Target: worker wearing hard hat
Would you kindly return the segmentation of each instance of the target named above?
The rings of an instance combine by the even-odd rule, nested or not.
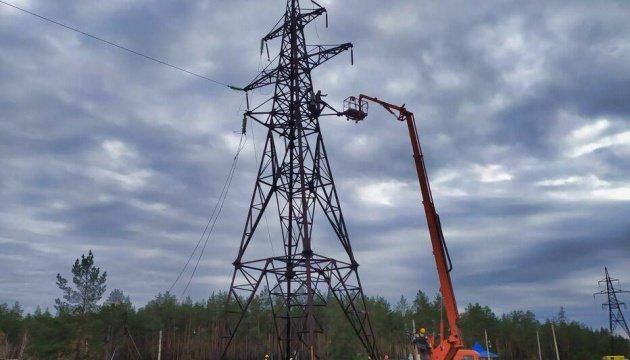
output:
[[[413,343],[417,352],[417,360],[428,360],[431,352],[431,349],[425,328],[420,328],[416,337],[414,338]]]

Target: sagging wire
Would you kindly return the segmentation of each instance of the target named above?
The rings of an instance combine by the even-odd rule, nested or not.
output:
[[[210,237],[217,223],[228,195],[229,191],[234,175],[240,153],[243,149],[247,141],[247,137],[245,133],[242,133],[236,153],[233,159],[233,162],[219,199],[215,205],[215,209],[218,207],[217,213],[213,220],[204,242],[204,243],[192,272],[186,285],[180,296],[180,299],[184,297],[196,272],[201,259],[204,253]]]
[[[11,3],[1,0],[0,3],[35,17],[66,29],[77,33],[119,49],[141,57],[143,58],[180,71],[211,82],[217,85],[224,86],[236,91],[245,91],[242,88],[202,75],[153,57],[132,49],[113,42],[74,27],[65,24],[53,19],[25,9]]]
[[[204,242],[190,277],[180,297],[183,298],[195,274],[206,247],[209,239],[215,227],[221,213],[229,191],[234,175],[238,161],[239,156],[247,141],[247,135],[242,131],[240,140],[230,168],[227,175],[221,191],[202,233],[196,245],[190,255],[186,263],[174,281],[169,288],[168,292],[170,293],[181,278],[189,265],[202,242]]]

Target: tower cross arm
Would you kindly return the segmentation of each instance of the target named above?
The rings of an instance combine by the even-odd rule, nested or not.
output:
[[[265,36],[262,39],[263,42],[265,42],[273,39],[282,35],[285,28],[285,24],[284,23],[280,25],[282,26],[277,26],[272,30]]]
[[[304,26],[323,14],[326,13],[326,9],[322,7],[321,7],[305,13],[303,13],[299,16],[299,20],[300,20],[302,26]]]
[[[326,9],[322,7],[301,14],[296,18],[302,28],[315,19],[325,13],[326,13]],[[263,42],[272,40],[283,35],[287,22],[280,24],[273,29],[265,36],[262,39]]]
[[[346,43],[339,45],[316,45],[308,52],[307,59],[312,69],[346,50],[354,48],[352,43]]]
[[[263,71],[249,84],[242,89],[245,91],[250,91],[262,87],[273,84],[276,78],[280,68],[276,68]]]

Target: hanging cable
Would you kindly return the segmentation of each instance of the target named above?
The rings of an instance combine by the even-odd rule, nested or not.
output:
[[[216,225],[221,213],[227,197],[234,175],[239,156],[246,143],[246,135],[242,133],[237,150],[233,160],[233,162],[227,177],[222,192],[215,206],[215,210],[218,205],[218,209],[214,218],[210,227],[205,238],[204,244],[200,252],[194,267],[186,285],[179,298],[183,298],[186,293],[193,278],[196,273],[198,266],[207,246],[210,237]]]
[[[215,224],[223,205],[233,177],[240,152],[245,145],[242,139],[246,138],[245,134],[242,134],[240,141],[231,166],[218,198],[205,226],[203,232],[185,264],[169,288],[168,292],[170,293],[185,272],[204,238],[206,239],[206,244]],[[203,248],[205,249],[205,243]]]
[[[81,30],[52,19],[22,8],[2,0],[0,0],[0,3],[41,19],[64,28],[102,42],[106,44],[128,52],[146,59],[160,64],[186,73],[222,86],[225,86],[236,91],[244,91],[242,88],[219,81],[196,73],[158,59],[129,48],[104,39]]]
[[[227,191],[231,183],[234,173],[239,154],[244,146],[243,139],[246,138],[245,132],[243,126],[241,133],[241,138],[231,166],[222,189],[201,235],[189,257],[176,278],[169,288],[168,292],[171,292],[185,272],[196,253],[202,241],[206,239],[201,253],[203,253],[209,237],[214,227],[218,214],[215,219],[215,213],[222,208],[222,202],[224,202],[227,195]],[[243,104],[247,98],[243,98],[239,105],[238,114],[243,110]],[[189,280],[184,291],[181,293],[180,298],[184,295],[191,281]],[[199,258],[193,271],[193,276],[200,259]]]

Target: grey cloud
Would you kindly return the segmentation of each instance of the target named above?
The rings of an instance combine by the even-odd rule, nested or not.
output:
[[[457,1],[438,3],[355,1],[329,3],[330,28],[308,29],[309,43],[355,43],[355,67],[350,67],[347,53],[325,64],[314,75],[314,85],[330,95],[326,99],[339,106],[346,96],[365,93],[408,106],[416,115],[437,207],[441,214],[456,269],[453,276],[460,306],[476,301],[502,311],[530,305],[540,317],[553,316],[564,303],[570,316],[597,327],[606,323],[591,295],[605,263],[622,278],[628,271],[627,201],[594,195],[597,189],[628,188],[627,144],[604,147],[575,158],[569,157],[571,131],[604,117],[610,123],[600,136],[620,134],[628,130],[627,23],[628,7],[619,3],[495,2],[479,4]],[[2,14],[0,68],[0,166],[0,240],[0,288],[0,302],[18,300],[30,308],[50,305],[57,294],[53,274],[66,272],[76,257],[93,247],[98,264],[109,273],[110,288],[122,288],[140,306],[171,284],[199,238],[231,164],[243,103],[241,94],[161,66],[18,13]],[[397,301],[401,293],[411,299],[419,287],[432,294],[437,284],[405,127],[373,104],[366,122],[356,125],[335,117],[322,119],[323,134],[366,292]],[[285,4],[277,1],[237,1],[159,2],[146,1],[132,3],[62,2],[32,4],[32,9],[142,52],[230,84],[245,85],[267,61],[259,56],[259,41],[280,16]],[[211,294],[229,274],[242,231],[257,166],[252,145],[260,152],[264,132],[255,125],[250,129],[226,206],[189,291],[196,300]],[[394,206],[366,205],[356,192],[360,187],[393,179],[403,184]],[[342,257],[322,215],[318,212],[318,247]],[[491,164],[512,177],[508,180],[481,182],[482,174]],[[120,142],[133,154],[115,159],[104,147],[106,141]],[[251,258],[270,252],[264,227]],[[125,185],[123,176],[146,170],[149,175],[136,186]],[[592,290],[574,287],[586,274],[593,277]],[[541,181],[573,177],[579,180],[542,187]],[[250,94],[253,105],[270,93],[267,89]],[[278,216],[269,213],[270,231],[275,237]],[[519,77],[519,66],[537,72]],[[529,303],[518,302],[525,291]],[[545,292],[557,287],[552,297]]]

